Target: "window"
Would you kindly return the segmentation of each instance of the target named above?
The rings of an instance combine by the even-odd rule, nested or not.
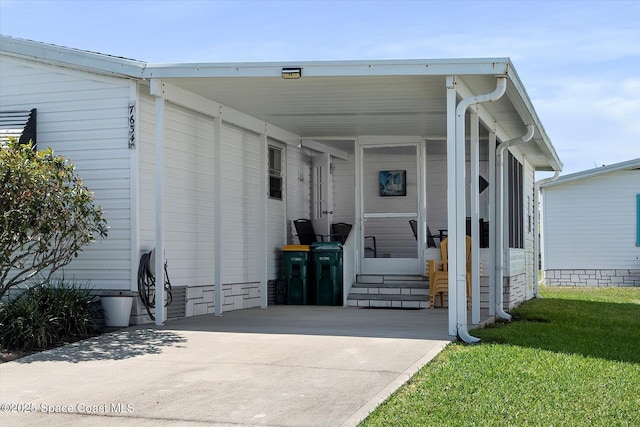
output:
[[[509,198],[508,202],[509,216],[509,248],[524,248],[524,224],[523,175],[523,167],[513,155],[509,152],[508,159],[508,192]]]
[[[282,180],[283,182],[282,158],[283,150],[273,146],[268,146],[268,158],[269,180],[269,197],[273,199],[282,200]]]

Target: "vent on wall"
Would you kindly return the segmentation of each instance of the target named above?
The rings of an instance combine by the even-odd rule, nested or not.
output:
[[[31,140],[35,148],[37,142],[36,133],[37,111],[35,108],[30,110],[12,111],[0,111],[0,145],[6,145],[9,137],[12,137],[18,139],[20,143],[27,143]]]
[[[182,318],[186,317],[186,291],[187,287],[172,287],[172,301],[167,308],[167,319],[175,319]]]

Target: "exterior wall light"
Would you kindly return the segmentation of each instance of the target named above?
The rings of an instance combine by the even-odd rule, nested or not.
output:
[[[302,74],[302,70],[299,66],[295,68],[283,68],[282,71],[282,77],[285,79],[298,79],[300,78]]]

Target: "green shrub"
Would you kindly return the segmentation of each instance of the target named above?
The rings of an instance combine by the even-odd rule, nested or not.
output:
[[[102,208],[95,205],[93,195],[75,172],[74,166],[62,156],[55,155],[51,149],[34,150],[31,143],[23,144],[10,137],[8,144],[0,144],[0,298],[12,287],[27,283],[40,274],[47,282],[59,270],[71,262],[85,246],[99,238],[105,238],[109,232]]]
[[[28,288],[17,297],[0,305],[0,347],[18,350],[38,350],[45,349],[86,338],[97,333],[101,325],[102,311],[98,297],[84,285],[74,282],[68,284],[62,279],[52,283],[44,283]]]

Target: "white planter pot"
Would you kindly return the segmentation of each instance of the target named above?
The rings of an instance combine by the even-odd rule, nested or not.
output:
[[[133,301],[133,297],[129,296],[101,296],[101,302],[104,312],[104,316],[105,326],[110,327],[125,327],[129,326],[129,322]]]

